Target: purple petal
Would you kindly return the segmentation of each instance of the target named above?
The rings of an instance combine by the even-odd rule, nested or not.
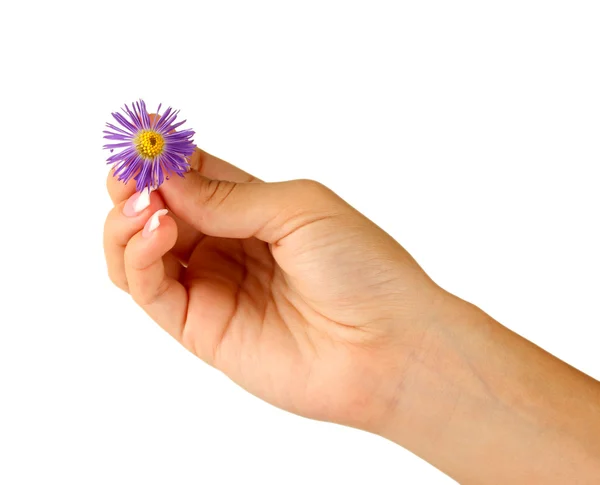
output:
[[[132,140],[132,137],[113,133],[106,131],[102,132],[107,134],[102,138],[113,140],[122,140],[120,141],[128,140]]]
[[[112,116],[123,126],[129,130],[132,134],[136,134],[139,130],[136,126],[129,121],[120,113],[116,112],[117,113],[112,113]]]
[[[118,148],[127,147],[131,146],[131,142],[126,142],[122,143],[105,144],[103,147],[103,148],[107,149],[111,149]]]

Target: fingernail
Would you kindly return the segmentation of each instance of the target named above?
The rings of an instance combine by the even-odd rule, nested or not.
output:
[[[153,214],[147,222],[144,227],[142,234],[143,237],[147,238],[151,237],[152,233],[159,227],[160,223],[159,218],[167,214],[169,210],[165,209],[160,209]]]
[[[137,215],[150,205],[150,195],[151,189],[145,189],[141,192],[137,192],[132,195],[127,201],[123,209],[123,214],[128,217],[132,217]]]

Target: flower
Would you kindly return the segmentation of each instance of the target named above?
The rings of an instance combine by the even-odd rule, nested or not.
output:
[[[115,165],[113,175],[126,184],[132,177],[136,182],[136,191],[141,192],[145,189],[155,189],[163,183],[171,172],[181,176],[189,169],[188,157],[193,154],[195,147],[192,138],[195,132],[191,130],[174,131],[186,121],[175,122],[179,111],[175,111],[170,107],[161,115],[159,106],[155,115],[151,119],[144,102],[141,98],[138,102],[132,103],[132,110],[126,105],[122,109],[124,114],[117,112],[111,114],[119,125],[106,124],[108,130],[103,131],[105,139],[117,141],[114,143],[108,143],[103,147],[113,153],[115,149],[123,149],[109,156],[106,163]]]

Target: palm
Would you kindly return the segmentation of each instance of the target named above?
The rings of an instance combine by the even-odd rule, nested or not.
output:
[[[290,395],[291,386],[282,383],[293,383],[300,389],[303,385],[300,381],[311,364],[309,338],[315,338],[314,331],[309,332],[310,324],[300,314],[290,299],[291,291],[267,244],[253,238],[241,240],[205,237],[198,244],[191,255],[188,267],[183,278],[189,293],[189,306],[187,323],[182,338],[182,343],[191,350],[220,369],[241,385],[277,404],[286,405],[281,401],[287,397],[295,401]]]
[[[314,404],[337,399],[339,394],[353,393],[355,384],[338,379],[347,362],[360,360],[358,348],[352,343],[364,337],[364,331],[345,325],[322,314],[306,296],[299,293],[292,276],[284,272],[274,257],[269,245],[254,238],[241,240],[204,237],[195,247],[182,280],[189,293],[188,317],[181,341],[189,349],[221,370],[249,391],[276,405],[306,415],[325,418],[336,413],[331,409],[315,408]],[[288,249],[280,246],[273,252],[285,267],[296,267],[298,258],[291,258]]]

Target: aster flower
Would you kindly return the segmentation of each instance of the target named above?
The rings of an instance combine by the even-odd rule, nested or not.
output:
[[[192,138],[195,132],[191,130],[174,131],[186,121],[175,122],[179,111],[175,111],[170,107],[160,116],[160,106],[152,120],[143,100],[132,103],[132,110],[126,105],[122,109],[123,113],[117,112],[111,114],[119,125],[106,124],[108,130],[104,130],[104,138],[116,142],[107,144],[103,147],[113,153],[116,148],[122,150],[109,156],[107,163],[116,166],[113,175],[126,184],[132,178],[136,181],[136,191],[141,192],[145,189],[156,189],[172,173],[182,176],[189,168],[188,157],[193,154],[195,147]]]

